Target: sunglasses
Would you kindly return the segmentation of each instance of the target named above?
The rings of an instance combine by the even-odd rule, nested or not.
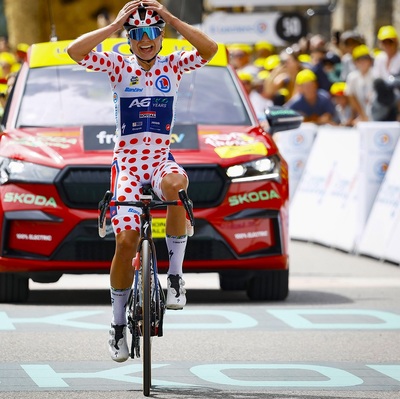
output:
[[[146,33],[149,39],[153,40],[160,36],[162,32],[162,29],[156,26],[150,26],[148,27],[144,27],[132,28],[128,33],[130,39],[138,41],[142,40],[144,34]]]

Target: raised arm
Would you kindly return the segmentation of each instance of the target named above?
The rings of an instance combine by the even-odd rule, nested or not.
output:
[[[79,62],[94,48],[100,43],[109,37],[115,32],[121,29],[129,15],[136,11],[141,2],[139,1],[132,1],[125,4],[125,6],[121,9],[116,18],[111,24],[102,28],[84,34],[72,42],[68,47],[67,51],[69,55],[74,61]]]
[[[178,32],[196,48],[202,58],[208,61],[215,55],[218,49],[218,44],[203,32],[176,17],[167,10],[167,8],[155,0],[144,0],[142,2],[145,7],[158,13],[166,23],[173,27]]]

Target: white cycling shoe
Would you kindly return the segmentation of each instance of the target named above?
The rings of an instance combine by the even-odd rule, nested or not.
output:
[[[168,275],[167,280],[167,294],[166,307],[167,309],[180,310],[185,306],[186,302],[186,290],[183,288],[185,283],[181,276],[177,275]]]
[[[112,360],[118,362],[122,362],[126,361],[129,357],[129,351],[127,343],[127,335],[126,337],[127,325],[113,325],[112,323],[109,333],[109,337],[108,346],[109,350]]]

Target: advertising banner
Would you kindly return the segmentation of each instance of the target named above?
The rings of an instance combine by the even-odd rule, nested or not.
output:
[[[215,40],[224,44],[237,43],[244,43],[253,44],[262,41],[266,41],[276,46],[280,46],[285,45],[285,40],[281,39],[276,30],[276,26],[281,14],[277,12],[265,13],[240,13],[236,14],[221,12],[215,12],[206,17],[201,27],[203,31]]]
[[[399,244],[400,240],[400,176],[399,172],[400,168],[400,142],[398,142],[381,186],[378,192],[358,246],[358,252],[363,255],[367,255],[379,259],[400,263],[400,248]]]
[[[289,171],[289,178],[290,202],[293,197],[303,172],[313,145],[314,140],[317,133],[317,125],[310,123],[304,123],[297,129],[274,133],[273,138],[277,145],[281,154],[288,163]]]
[[[384,178],[400,135],[400,123],[396,122],[361,122],[356,125],[360,135],[361,144],[360,149],[360,173],[359,177],[360,191],[359,199],[360,227],[364,227],[370,214],[373,205],[377,194]],[[362,236],[362,231],[360,231],[358,236]]]
[[[358,189],[357,180],[359,169],[359,132],[355,129],[331,127],[320,127],[312,148],[304,171],[290,206],[290,217],[289,232],[291,238],[315,242],[349,251],[353,251],[355,236],[358,230],[357,193]]]

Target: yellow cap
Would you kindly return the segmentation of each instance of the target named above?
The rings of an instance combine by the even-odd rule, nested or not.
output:
[[[17,44],[16,50],[22,52],[26,53],[28,52],[29,46],[27,43],[21,43]]]
[[[6,64],[12,65],[16,62],[16,58],[15,57],[12,53],[6,52],[1,52],[0,55],[0,63],[3,64],[3,63]]]
[[[367,57],[372,58],[370,49],[369,48],[367,45],[363,44],[358,46],[353,49],[352,54],[353,59],[356,60],[362,57]]]
[[[254,59],[253,65],[260,69],[264,68],[265,58],[262,58],[260,57],[255,60]]]
[[[270,72],[266,70],[261,70],[263,71],[258,72],[257,77],[257,79],[262,80],[262,81],[269,78],[270,76]]]
[[[282,95],[285,99],[288,99],[289,95],[290,94],[288,89],[286,88],[280,88],[282,89],[278,90],[278,94]]]
[[[1,83],[0,86],[0,92],[1,94],[5,94],[7,93],[8,85],[3,83]]]
[[[305,64],[313,62],[312,61],[312,59],[310,55],[308,54],[300,54],[298,57],[298,59],[300,62]]]
[[[317,80],[317,77],[314,72],[309,69],[304,69],[297,74],[296,79],[296,84],[301,85],[310,82],[312,82]]]
[[[238,74],[238,76],[241,81],[245,81],[252,82],[253,80],[253,75],[250,73],[243,71],[239,71]]]
[[[379,29],[377,37],[381,41],[388,39],[397,39],[398,37],[396,29],[393,26],[389,25],[385,25],[387,26],[383,26]]]
[[[264,64],[264,68],[269,71],[270,71],[279,66],[281,61],[279,55],[269,55],[265,60]]]
[[[238,51],[242,51],[248,54],[251,54],[252,52],[252,48],[250,45],[242,43],[234,43],[236,44],[231,44],[227,46],[228,50],[231,52]]]
[[[255,47],[256,52],[257,51],[265,49],[271,51],[269,52],[273,52],[275,51],[275,47],[270,43],[265,41],[259,41],[261,42],[257,42],[254,47]]]
[[[343,96],[345,91],[346,85],[346,83],[344,82],[337,82],[333,83],[330,89],[330,93],[334,96]]]

